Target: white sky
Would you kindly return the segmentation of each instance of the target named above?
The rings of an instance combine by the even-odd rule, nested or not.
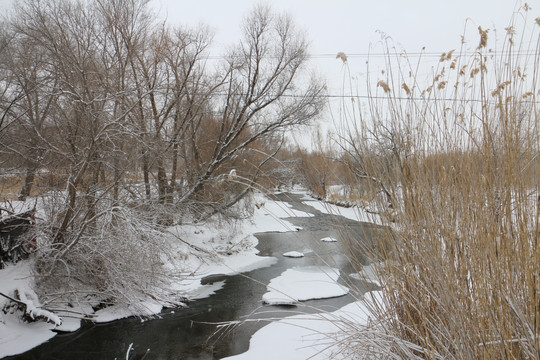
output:
[[[275,0],[271,1],[249,0],[205,0],[197,1],[175,0],[154,0],[156,4],[164,12],[168,12],[168,18],[171,22],[194,25],[201,22],[211,25],[217,30],[216,41],[221,42],[238,38],[238,27],[244,15],[254,4],[262,2],[270,5],[275,9],[285,11],[293,15],[299,26],[306,29],[312,41],[312,52],[316,54],[321,53],[335,53],[342,51],[349,53],[366,52],[370,42],[379,40],[375,30],[381,30],[390,35],[410,51],[420,50],[424,46],[438,51],[459,41],[466,18],[472,19],[475,30],[479,24],[486,28],[495,25],[502,30],[508,23],[516,4],[511,0],[334,0],[330,1],[312,0]],[[536,3],[540,6],[539,0],[534,0],[530,2],[534,10]]]
[[[381,39],[376,30],[381,30],[393,38],[395,44],[411,53],[417,53],[425,46],[427,52],[441,53],[459,47],[466,20],[470,19],[468,36],[472,50],[478,45],[479,38],[477,28],[480,24],[484,28],[497,28],[502,35],[516,7],[514,0],[336,0],[329,1],[313,0],[205,0],[197,1],[175,0],[154,0],[156,5],[171,23],[190,25],[204,23],[211,26],[215,31],[216,55],[219,55],[219,48],[225,44],[230,44],[239,38],[239,26],[245,13],[257,3],[270,4],[274,9],[290,13],[299,27],[305,29],[311,44],[310,52],[314,55],[313,64],[327,80],[329,87],[334,90],[342,86],[341,62],[335,59],[335,55],[341,51],[347,54],[365,54]],[[349,66],[353,74],[365,71],[366,56],[349,56]],[[540,14],[540,0],[528,1],[533,9],[533,18]],[[381,48],[375,48],[371,51],[379,52]]]
[[[349,78],[341,61],[336,59],[337,52],[343,52],[349,55],[348,65],[350,73],[357,81],[357,90],[360,95],[365,95],[366,55],[355,55],[381,51],[379,29],[391,37],[400,52],[403,48],[409,53],[419,53],[425,45],[425,52],[437,54],[423,60],[424,74],[430,73],[431,66],[436,66],[443,52],[460,48],[462,36],[467,22],[466,47],[474,51],[479,43],[478,25],[489,29],[490,47],[497,47],[494,38],[502,38],[514,12],[525,3],[514,0],[308,0],[204,0],[197,1],[177,0],[154,0],[155,4],[171,23],[195,26],[201,23],[211,26],[215,31],[213,55],[221,55],[220,48],[238,40],[240,35],[239,29],[244,15],[257,3],[270,4],[275,10],[288,12],[292,16],[299,28],[305,29],[311,44],[310,51],[313,56],[310,63],[326,82],[329,95],[339,95],[344,94],[344,80]],[[312,140],[309,134],[302,130],[293,137],[307,148]],[[528,16],[533,19],[540,15],[540,0],[527,1],[532,8]],[[324,132],[333,127],[329,113],[324,113],[319,122]],[[334,116],[339,111],[341,100],[333,97],[330,102]],[[372,70],[378,63],[370,60]],[[492,29],[499,29],[497,34]],[[380,76],[378,71],[374,77]]]
[[[380,30],[392,37],[399,51],[404,49],[409,53],[419,53],[425,45],[425,52],[439,54],[459,47],[467,18],[468,19],[467,46],[474,50],[479,43],[478,26],[490,29],[490,47],[497,47],[493,39],[504,35],[504,28],[509,24],[512,13],[525,2],[512,0],[334,0],[330,1],[312,0],[202,0],[198,1],[184,0],[153,0],[154,7],[172,24],[195,26],[201,23],[208,25],[215,31],[213,56],[221,56],[223,47],[235,43],[239,38],[239,29],[244,15],[257,3],[270,4],[275,10],[288,12],[295,20],[299,28],[304,29],[311,44],[310,51],[313,56],[311,64],[326,82],[330,93],[339,95],[342,91],[344,72],[343,64],[334,57],[339,51],[349,55],[349,68],[352,76],[356,76],[361,84],[365,70],[366,54],[372,46],[371,52],[381,52],[381,47],[377,45],[381,37],[376,30]],[[540,0],[531,0],[527,2],[532,8],[528,15],[532,20],[540,15]],[[0,10],[8,8],[10,3],[19,0],[0,0]],[[431,61],[435,66],[440,57],[434,56],[424,61],[429,66]],[[493,30],[498,28],[498,37]]]
[[[209,25],[215,32],[214,43],[216,47],[214,55],[220,55],[220,48],[239,39],[239,28],[243,17],[256,3],[270,4],[274,9],[290,13],[299,27],[305,30],[311,43],[310,51],[315,57],[312,64],[328,79],[330,87],[339,75],[340,63],[334,56],[340,51],[350,54],[364,54],[381,39],[376,31],[381,30],[392,37],[396,45],[410,53],[417,53],[425,46],[427,52],[441,53],[459,47],[466,19],[470,19],[468,36],[473,49],[478,43],[477,25],[486,28],[497,28],[501,34],[508,23],[513,12],[521,3],[514,0],[327,0],[199,0],[153,0],[153,4],[171,23],[193,26],[203,23]],[[349,56],[349,65],[352,72],[360,72],[364,70],[365,57]],[[540,0],[530,0],[528,4],[532,6],[532,19],[540,15]],[[0,0],[0,10],[4,10],[17,0]]]

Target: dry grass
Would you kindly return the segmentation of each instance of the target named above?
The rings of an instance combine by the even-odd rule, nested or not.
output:
[[[386,322],[386,333],[421,348],[416,354],[429,359],[540,359],[540,187],[540,124],[537,95],[540,65],[538,27],[535,23],[532,37],[509,30],[501,52],[489,50],[488,31],[479,29],[480,44],[473,55],[464,55],[462,51],[442,56],[431,83],[423,90],[414,75],[415,67],[396,55],[389,53],[387,61],[389,79],[382,90],[386,98],[372,97],[369,116],[357,120],[342,139],[356,146],[348,148],[355,163],[367,175],[377,178],[391,195],[391,208],[385,200],[378,203],[378,209],[388,222],[385,240],[391,242],[392,248],[385,255],[388,261],[383,274],[386,282],[383,288],[387,310],[378,314]],[[407,357],[396,341],[393,352]],[[373,91],[382,86],[380,80]]]
[[[66,181],[67,177],[64,173],[63,169],[43,167],[36,173],[30,195],[30,197],[37,197],[49,191],[63,190],[66,186]],[[11,201],[18,200],[18,196],[23,186],[25,179],[25,175],[19,172],[15,173],[7,173],[0,176],[0,201]]]
[[[23,183],[23,176],[18,176],[4,175],[0,177],[0,201],[4,202],[9,201],[17,200],[17,196],[20,190]]]

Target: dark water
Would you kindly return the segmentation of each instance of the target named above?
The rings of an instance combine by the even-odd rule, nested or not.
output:
[[[351,280],[347,275],[355,271],[348,259],[352,244],[360,243],[369,247],[375,237],[376,228],[372,225],[359,223],[340,217],[325,215],[300,202],[301,196],[294,194],[278,194],[276,200],[289,202],[295,209],[314,213],[314,217],[286,219],[304,230],[286,233],[258,233],[260,255],[278,257],[278,262],[273,266],[226,278],[224,287],[211,297],[191,302],[186,309],[169,309],[160,314],[159,318],[142,321],[138,318],[126,319],[104,324],[84,323],[81,329],[73,333],[59,334],[48,342],[24,354],[6,359],[124,359],[130,343],[135,345],[130,359],[216,359],[244,352],[248,349],[250,336],[267,323],[266,319],[320,311],[333,311],[353,301],[367,291],[373,290],[373,284],[368,290],[368,285],[360,281]],[[263,306],[261,299],[270,280],[278,276],[290,267],[310,265],[326,265],[339,268],[342,274],[340,281],[353,289],[349,295],[331,299],[307,301],[298,306],[289,307]],[[261,318],[261,321],[250,321],[212,336],[216,330],[215,322]],[[306,253],[304,258],[292,259],[281,256],[286,251],[302,251]],[[356,247],[353,252],[358,261],[367,264],[369,259]],[[344,240],[334,243],[324,243],[319,240],[327,236],[338,237]],[[345,233],[352,242],[344,241]],[[308,253],[306,249],[314,250]]]

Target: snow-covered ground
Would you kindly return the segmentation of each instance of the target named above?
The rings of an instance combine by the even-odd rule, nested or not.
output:
[[[215,274],[230,275],[272,265],[277,262],[277,258],[257,256],[255,233],[273,231],[284,232],[301,230],[284,219],[291,217],[308,217],[314,214],[295,210],[287,203],[271,200],[260,194],[254,199],[258,207],[251,218],[232,223],[212,221],[203,224],[175,226],[168,229],[173,257],[165,263],[164,268],[172,275],[168,291],[180,294],[189,299],[199,299],[211,295],[223,287],[224,281],[206,285],[201,284],[201,278]],[[27,305],[32,305],[36,315],[49,316],[49,322],[43,321],[29,323],[21,321],[21,310],[15,306],[5,307],[13,301],[0,296],[0,309],[9,309],[6,314],[0,312],[0,358],[24,352],[50,339],[57,334],[55,330],[74,331],[80,327],[81,317],[90,317],[96,322],[106,322],[131,316],[151,316],[159,313],[167,303],[145,298],[127,307],[114,305],[96,311],[88,304],[76,304],[66,312],[56,312],[61,318],[61,323],[51,313],[41,312],[41,306],[33,290],[35,279],[32,272],[33,263],[31,259],[0,270],[0,292],[16,298],[15,289],[23,290]],[[340,351],[340,347],[328,345],[339,342],[339,321],[362,325],[367,323],[369,314],[365,304],[358,302],[349,305],[333,313],[295,316],[272,323],[258,331],[251,339],[249,351],[233,359],[302,359],[310,357],[324,359]],[[340,296],[348,293],[349,289],[337,283],[339,270],[328,267],[297,267],[286,271],[268,284],[268,291],[263,298],[264,302],[271,304],[290,304],[299,301]],[[305,203],[324,213],[337,214],[356,220],[372,222],[373,218],[355,208],[345,208],[320,202],[304,196]],[[297,257],[304,256],[301,252],[288,252],[282,256]],[[364,277],[372,279],[370,269],[366,269]],[[303,253],[310,253],[312,249],[302,249]]]
[[[52,331],[56,325],[52,323],[42,322],[25,323],[21,320],[16,308],[16,303],[10,307],[6,307],[12,301],[0,295],[0,309],[8,310],[6,314],[0,312],[0,358],[21,353],[38,345],[54,337],[56,333]],[[23,292],[33,292],[34,280],[32,275],[31,264],[29,261],[18,262],[17,266],[10,266],[0,271],[0,292],[9,296],[15,296],[14,291],[18,289]]]
[[[313,199],[306,199],[305,203],[310,206],[321,212],[326,214],[339,215],[352,220],[363,222],[367,222],[372,223],[381,224],[382,222],[379,216],[375,214],[371,214],[364,210],[356,206],[350,207],[343,207]]]
[[[169,291],[182,294],[187,298],[194,299],[210,296],[222,286],[224,282],[208,285],[201,285],[201,278],[214,274],[233,274],[271,265],[277,262],[277,258],[257,256],[255,233],[273,231],[278,232],[297,231],[301,229],[283,219],[289,217],[308,217],[314,215],[291,209],[288,204],[271,200],[258,193],[254,202],[258,205],[252,218],[234,223],[209,222],[205,224],[176,226],[168,229],[171,238],[170,243],[178,257],[163,265],[167,270],[177,275],[171,281]],[[147,298],[127,307],[114,305],[95,311],[87,304],[76,305],[67,312],[58,312],[54,314],[43,311],[34,292],[35,280],[32,270],[33,262],[29,259],[0,270],[0,292],[15,299],[21,295],[27,297],[27,308],[32,305],[35,315],[45,317],[42,321],[27,323],[21,319],[22,312],[15,305],[7,307],[12,301],[0,295],[0,308],[9,310],[7,314],[0,312],[0,358],[25,352],[55,336],[57,331],[74,331],[79,329],[81,320],[85,315],[96,322],[107,322],[131,316],[151,316],[161,312],[165,304]],[[24,209],[26,204],[15,202],[18,211]],[[192,256],[194,246],[199,250],[199,256]],[[21,290],[24,294],[16,294],[17,290]],[[53,318],[58,314],[61,319]],[[45,321],[49,314],[49,322]]]

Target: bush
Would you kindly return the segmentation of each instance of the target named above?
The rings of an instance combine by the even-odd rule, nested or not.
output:
[[[162,294],[159,300],[172,303],[178,300],[164,292],[168,274],[163,265],[169,260],[170,248],[165,233],[153,222],[150,216],[146,220],[143,214],[127,207],[102,206],[95,220],[90,223],[84,220],[84,216],[80,215],[60,242],[55,241],[54,231],[58,228],[55,220],[56,210],[46,216],[54,221],[40,224],[41,235],[37,254],[36,269],[40,279],[39,284],[41,296],[46,299],[57,298],[61,301],[81,301],[89,294],[101,301],[105,299],[115,304],[136,306],[138,300]],[[52,197],[48,199],[51,204],[50,209],[57,209],[56,201]]]

